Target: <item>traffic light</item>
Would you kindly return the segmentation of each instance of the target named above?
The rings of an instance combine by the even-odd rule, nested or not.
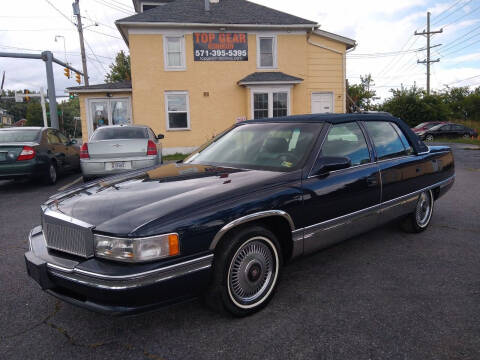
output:
[[[64,75],[68,78],[70,79],[70,69],[68,68],[64,68]]]
[[[72,100],[76,97],[75,96],[74,93],[69,93],[69,99]]]
[[[30,101],[30,97],[29,96],[25,96],[24,98],[25,102],[29,102]],[[30,93],[28,89],[24,89],[24,94],[26,95]]]
[[[76,73],[76,82],[79,84],[81,84],[81,75],[78,73]]]

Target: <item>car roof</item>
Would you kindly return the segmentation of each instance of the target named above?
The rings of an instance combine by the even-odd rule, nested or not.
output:
[[[273,123],[278,122],[304,122],[313,123],[326,122],[334,124],[337,123],[341,123],[353,121],[370,121],[368,120],[376,121],[380,120],[393,121],[400,120],[387,112],[364,112],[362,113],[338,114],[329,113],[325,114],[313,114],[293,115],[281,117],[258,119],[252,120],[248,120],[238,123],[253,123],[251,122],[260,123],[269,122]]]
[[[120,124],[118,125],[107,125],[99,127],[95,130],[110,128],[126,128],[130,127],[141,128],[149,128],[149,127],[145,125],[133,124],[127,124],[129,125],[124,124]]]
[[[8,128],[1,128],[0,130],[4,131],[21,130],[41,130],[45,128],[43,127],[12,127]]]

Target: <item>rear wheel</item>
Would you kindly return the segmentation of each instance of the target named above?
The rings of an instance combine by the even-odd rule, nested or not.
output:
[[[226,238],[220,246],[215,257],[214,268],[214,278],[206,297],[207,302],[213,309],[221,312],[226,311],[240,317],[249,315],[265,307],[272,297],[278,281],[282,264],[281,248],[274,234],[265,228],[258,226],[252,226],[241,230]]]
[[[50,185],[54,185],[56,183],[58,174],[57,167],[56,163],[52,161],[49,165],[47,173],[45,176],[44,180],[46,184]]]
[[[434,140],[434,136],[430,134],[428,135],[427,135],[425,139],[430,142]]]
[[[417,233],[425,230],[428,226],[430,222],[433,212],[434,203],[434,199],[433,194],[431,190],[426,191],[421,193],[419,197],[414,211],[405,218],[402,224],[403,229],[408,232]]]
[[[465,133],[463,136],[463,138],[469,138],[470,137],[468,133]]]

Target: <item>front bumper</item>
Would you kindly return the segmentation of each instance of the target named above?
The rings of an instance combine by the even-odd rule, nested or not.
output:
[[[42,289],[66,302],[98,312],[116,315],[136,313],[193,297],[206,288],[210,280],[213,257],[213,253],[159,265],[155,263],[145,264],[121,264],[94,258],[86,260],[52,251],[47,248],[41,227],[36,227],[29,234],[30,249],[25,255],[27,270],[28,274],[40,285]]]
[[[81,164],[82,175],[90,177],[98,177],[105,176],[122,173],[134,170],[146,168],[157,165],[161,162],[158,156],[144,156],[146,157],[128,158],[97,159],[81,159],[80,166]],[[125,169],[116,169],[106,170],[106,164],[114,162],[124,162],[127,161],[131,162],[131,168]]]

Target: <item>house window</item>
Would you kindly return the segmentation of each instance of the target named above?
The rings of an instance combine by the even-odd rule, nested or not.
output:
[[[257,42],[257,68],[276,68],[277,66],[276,61],[277,63],[276,54],[276,36],[259,36]]]
[[[185,53],[184,40],[183,36],[166,36],[164,43],[164,52],[165,70],[185,70]]]
[[[189,103],[188,92],[167,92],[165,95],[166,112],[167,126],[167,130],[189,130],[190,128]]]
[[[268,93],[255,93],[254,96],[254,119],[268,118]]]
[[[252,90],[252,105],[253,113],[252,115],[253,119],[258,119],[270,117],[280,117],[289,115],[289,88],[285,89],[280,89]]]

